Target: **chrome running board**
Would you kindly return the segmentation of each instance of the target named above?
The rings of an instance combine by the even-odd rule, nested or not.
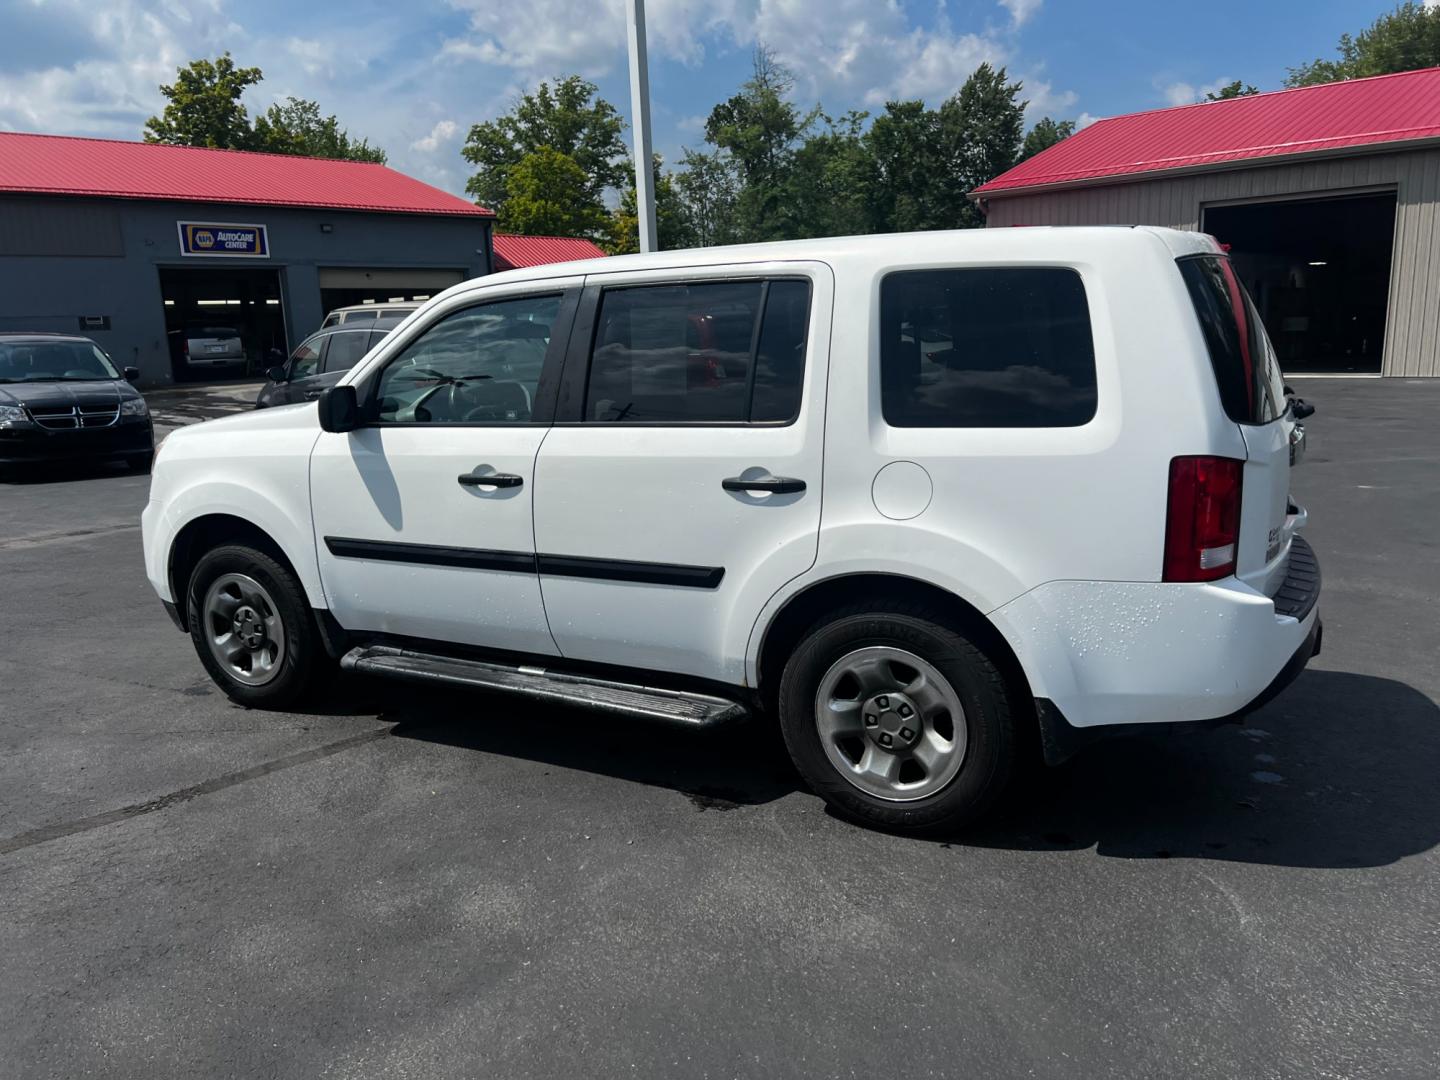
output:
[[[383,645],[369,645],[352,648],[339,661],[343,670],[425,683],[461,686],[498,691],[612,714],[674,723],[690,727],[709,727],[745,716],[748,710],[738,702],[711,695],[630,684],[528,666],[518,666],[445,656]]]

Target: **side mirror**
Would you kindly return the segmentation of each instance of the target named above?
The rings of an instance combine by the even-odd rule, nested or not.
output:
[[[274,365],[266,369],[265,376],[269,381],[278,383],[286,381],[287,377],[286,369],[284,365]]]
[[[127,366],[123,368],[123,378],[128,382],[132,384],[138,382],[141,376],[140,368],[133,366]]]
[[[328,388],[321,393],[318,399],[318,406],[320,425],[325,432],[342,433],[356,429],[359,425],[359,412],[357,395],[353,385],[341,385]]]

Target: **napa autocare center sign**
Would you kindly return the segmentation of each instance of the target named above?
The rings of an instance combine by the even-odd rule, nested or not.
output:
[[[269,258],[268,238],[265,225],[228,223],[179,221],[178,224],[181,254],[187,256]]]

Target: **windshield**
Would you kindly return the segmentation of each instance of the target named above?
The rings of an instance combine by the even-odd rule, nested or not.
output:
[[[119,373],[103,352],[90,342],[60,340],[16,343],[0,342],[0,382],[7,383],[38,381],[81,381],[101,379],[119,379]]]

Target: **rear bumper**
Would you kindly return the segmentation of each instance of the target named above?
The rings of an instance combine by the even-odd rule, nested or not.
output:
[[[1245,717],[1271,701],[1297,679],[1312,657],[1320,653],[1323,640],[1323,623],[1317,617],[1307,638],[1266,688],[1241,709],[1229,715],[1208,720],[1153,723],[1102,725],[1080,728],[1073,726],[1054,703],[1044,698],[1035,698],[1036,717],[1039,724],[1044,760],[1049,765],[1058,765],[1089,744],[1110,737],[1160,731],[1172,733],[1207,729],[1243,721]]]
[[[153,431],[149,421],[118,423],[110,427],[74,430],[50,430],[34,427],[0,431],[0,464],[16,464],[32,462],[93,459],[98,460],[115,457],[136,456],[153,451]]]
[[[990,615],[1015,650],[1042,713],[1055,712],[1071,729],[1228,721],[1266,702],[1296,677],[1319,645],[1319,568],[1308,545],[1296,539],[1286,580],[1274,599],[1233,578],[1208,584],[1101,582],[1053,582],[1035,589]]]

